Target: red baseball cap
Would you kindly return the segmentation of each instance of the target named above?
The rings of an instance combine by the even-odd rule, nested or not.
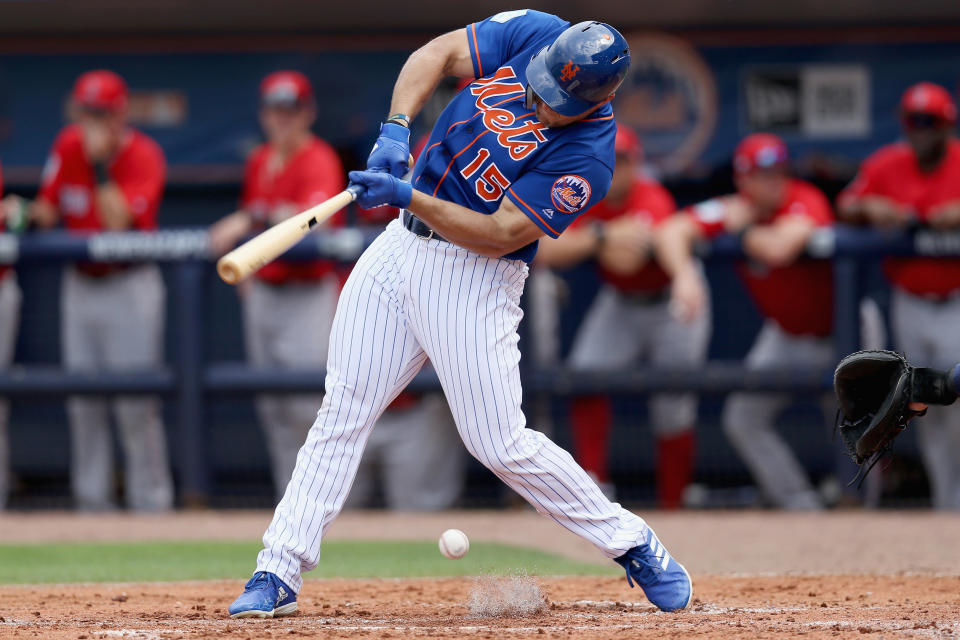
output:
[[[640,157],[642,153],[642,146],[639,138],[633,130],[624,124],[617,123],[617,127],[615,139],[615,153],[626,155],[631,158],[636,159]]]
[[[106,70],[93,70],[82,74],[77,80],[73,88],[72,99],[78,106],[89,109],[114,112],[123,111],[128,105],[128,89],[124,80],[116,73]]]
[[[304,74],[294,71],[277,71],[266,76],[260,86],[261,105],[270,106],[291,107],[307,105],[313,101],[313,92],[310,82]]]
[[[922,114],[939,118],[950,123],[955,123],[957,119],[957,108],[949,92],[939,85],[928,82],[920,82],[907,89],[902,98],[900,108],[902,116],[913,114]]]
[[[756,133],[748,136],[742,140],[735,150],[733,164],[736,173],[748,173],[756,169],[763,169],[786,166],[788,158],[788,151],[785,143],[777,136],[767,133]]]

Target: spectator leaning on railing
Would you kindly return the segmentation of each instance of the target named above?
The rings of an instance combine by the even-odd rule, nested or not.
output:
[[[559,239],[542,239],[536,262],[562,268],[590,259],[596,260],[599,275],[604,284],[585,317],[572,347],[569,363],[575,369],[621,369],[641,361],[668,367],[695,367],[705,360],[710,334],[709,309],[682,323],[669,312],[669,278],[652,256],[653,229],[668,219],[677,207],[671,195],[659,183],[641,174],[642,152],[636,133],[619,124],[615,140],[616,164],[610,189],[604,199],[575,221]],[[692,478],[697,398],[691,394],[656,394],[650,400],[651,425],[656,438],[657,484],[658,505],[662,508],[679,508],[683,493]],[[608,396],[586,396],[574,400],[570,411],[575,456],[584,469],[595,476],[600,486],[612,497],[607,461],[612,417]]]
[[[326,200],[344,189],[346,178],[338,156],[330,145],[313,135],[310,130],[317,114],[313,91],[307,77],[296,71],[279,71],[266,76],[260,86],[260,122],[268,141],[253,151],[247,163],[240,209],[215,223],[210,230],[211,249],[219,255],[229,251],[245,235],[256,232]],[[299,263],[277,260],[261,268],[242,291],[246,352],[251,363],[259,367],[321,368],[326,360],[330,333],[340,282],[333,261],[321,260]],[[277,499],[283,496],[298,454],[323,398],[313,394],[294,395],[262,395],[257,398],[257,411],[266,437]],[[344,217],[342,212],[327,222],[327,226],[343,226]]]
[[[747,257],[737,268],[765,322],[745,361],[751,370],[788,365],[827,368],[835,361],[830,337],[832,322],[832,271],[828,262],[809,262],[801,259],[808,240],[817,228],[833,224],[833,215],[827,198],[814,186],[788,176],[788,149],[780,139],[770,134],[754,134],[744,139],[733,154],[737,193],[694,205],[662,225],[655,241],[660,263],[673,278],[671,300],[674,312],[688,323],[706,311],[707,287],[692,255],[694,243],[724,233],[738,234]],[[816,509],[822,506],[802,467],[774,428],[775,417],[790,402],[787,394],[737,393],[730,396],[723,411],[724,430],[766,496],[778,507],[790,509]]]
[[[128,93],[125,81],[112,71],[98,70],[81,74],[74,87],[71,102],[72,123],[63,129],[54,142],[43,173],[39,195],[30,207],[30,218],[39,227],[51,227],[60,222],[72,233],[129,230],[154,231],[165,179],[165,161],[160,147],[150,138],[126,124]],[[61,296],[61,321],[63,360],[66,368],[79,371],[148,369],[162,365],[165,294],[159,269],[153,264],[102,264],[81,262],[67,266],[63,276]],[[135,510],[162,510],[172,507],[173,493],[159,399],[152,397],[121,397],[112,402],[125,458],[127,504]],[[78,509],[104,509],[113,507],[113,441],[109,427],[108,404],[105,399],[72,397],[67,403],[72,443],[71,482]]]
[[[917,224],[943,230],[960,228],[960,143],[953,137],[958,111],[949,93],[939,85],[920,83],[906,90],[901,102],[900,117],[906,140],[880,149],[864,161],[856,178],[838,198],[838,212],[847,221],[894,230]],[[892,286],[891,321],[896,346],[916,365],[949,369],[960,357],[960,258],[887,258],[884,265],[886,274]],[[931,407],[927,418],[915,422],[922,454],[931,485],[933,505],[941,509],[960,509],[960,413],[947,407]]]

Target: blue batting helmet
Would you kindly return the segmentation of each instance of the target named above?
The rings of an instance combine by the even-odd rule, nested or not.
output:
[[[618,88],[625,77],[630,64],[630,52],[625,38],[614,28],[601,22],[587,21],[571,26],[561,33],[554,42],[536,53],[528,64],[526,71],[528,87],[528,103],[532,98],[530,90],[541,98],[543,102],[560,114],[570,116],[578,115],[604,100]]]

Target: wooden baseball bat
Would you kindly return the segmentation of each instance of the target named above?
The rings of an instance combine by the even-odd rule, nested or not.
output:
[[[274,225],[220,258],[217,263],[217,271],[222,280],[229,284],[236,284],[278,257],[306,236],[311,230],[325,221],[356,198],[362,187],[353,185],[345,190],[325,201]]]

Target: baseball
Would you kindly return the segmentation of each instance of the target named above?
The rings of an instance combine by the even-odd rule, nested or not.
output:
[[[446,557],[452,559],[458,559],[463,557],[469,550],[469,540],[464,532],[457,529],[448,529],[440,536],[439,543],[440,552]]]

